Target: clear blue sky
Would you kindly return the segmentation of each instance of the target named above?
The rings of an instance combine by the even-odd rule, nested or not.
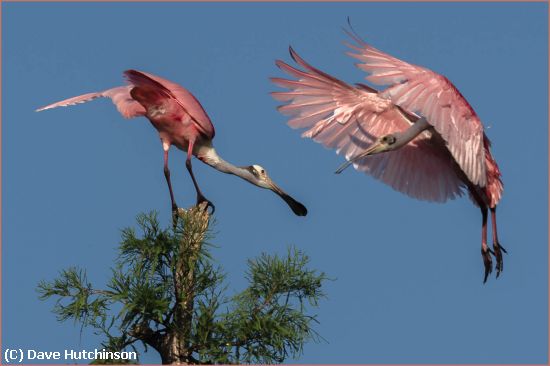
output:
[[[307,218],[296,217],[277,196],[195,162],[195,173],[207,197],[216,204],[216,258],[229,274],[230,293],[243,289],[245,261],[262,253],[284,253],[291,243],[309,253],[313,267],[336,279],[326,284],[327,297],[318,310],[320,324],[315,328],[327,341],[307,344],[301,363],[547,363],[548,348],[548,182],[547,3],[520,4],[454,3],[229,4],[209,3],[89,3],[69,4],[3,3],[2,226],[3,347],[45,350],[94,349],[99,339],[70,322],[59,324],[50,311],[54,302],[39,302],[35,288],[40,279],[53,279],[61,269],[75,265],[88,269],[89,278],[100,287],[107,280],[123,227],[134,224],[137,213],[156,209],[168,226],[171,206],[162,170],[162,151],[158,136],[146,119],[123,120],[109,100],[98,100],[82,105],[35,114],[35,108],[67,97],[122,85],[121,71],[132,68],[154,73],[184,85],[196,95],[208,112],[216,128],[215,146],[225,159],[240,165],[262,164],[276,181],[310,209]],[[448,76],[465,95],[485,123],[506,187],[499,211],[500,239],[507,251],[502,278],[482,284],[483,268],[480,253],[480,212],[466,197],[441,205],[413,200],[352,169],[339,176],[332,173],[343,159],[288,128],[268,93],[274,89],[267,77],[282,75],[273,63],[277,57],[287,61],[290,43],[308,62],[348,82],[361,82],[364,74],[353,66],[354,60],[344,55],[342,30],[350,15],[357,31],[375,47]],[[194,191],[184,166],[184,154],[173,149],[170,162],[177,201],[182,207],[194,203]],[[153,363],[161,361],[152,350],[141,361]]]

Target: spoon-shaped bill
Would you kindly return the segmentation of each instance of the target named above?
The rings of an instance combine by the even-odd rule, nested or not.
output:
[[[307,214],[307,209],[304,205],[297,201],[285,192],[273,182],[270,182],[271,190],[277,194],[287,203],[294,213],[298,216],[306,216]]]

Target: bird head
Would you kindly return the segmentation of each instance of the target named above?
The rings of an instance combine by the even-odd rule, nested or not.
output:
[[[397,133],[394,133],[383,136],[379,138],[367,149],[356,156],[350,159],[338,168],[335,173],[340,174],[344,170],[350,165],[354,163],[358,160],[367,156],[378,154],[384,152],[395,150],[401,146],[398,142],[399,142],[399,137]]]
[[[268,175],[266,170],[262,166],[258,165],[252,165],[244,168],[252,174],[250,182],[262,188],[268,189],[272,191],[281,197],[289,206],[296,215],[301,216],[307,216],[307,210],[305,206],[299,202],[294,199],[285,192],[277,185],[273,181]]]
[[[379,138],[366,150],[359,155],[367,156],[393,150],[398,147],[398,136],[395,134],[389,134]]]

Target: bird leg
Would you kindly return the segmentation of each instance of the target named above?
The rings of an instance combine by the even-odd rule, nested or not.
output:
[[[207,211],[209,206],[212,209],[211,214],[215,213],[215,207],[213,203],[207,199],[205,197],[202,193],[195,178],[193,173],[191,160],[192,156],[193,146],[193,142],[189,142],[188,151],[186,162],[186,167],[192,179],[197,195],[197,206],[201,204],[202,202],[206,202],[206,206],[205,208]]]
[[[496,256],[494,252],[488,247],[487,242],[487,221],[488,211],[486,201],[482,197],[477,189],[472,184],[468,184],[468,188],[470,193],[472,197],[480,208],[482,215],[482,241],[481,252],[485,270],[484,278],[483,283],[486,283],[488,277],[491,272],[492,274],[492,261],[491,254]]]
[[[170,176],[170,171],[168,167],[168,152],[170,145],[163,144],[164,150],[164,173],[168,186],[171,200],[172,210],[172,217],[174,229],[176,227],[178,214],[178,208],[176,203],[175,202]]]
[[[491,211],[492,228],[493,236],[493,247],[494,255],[496,259],[496,277],[498,278],[503,269],[503,259],[502,252],[507,253],[507,252],[500,244],[498,239],[496,219],[496,207],[490,209]]]
[[[486,283],[488,276],[492,271],[492,263],[491,254],[494,254],[492,250],[488,247],[487,242],[487,207],[484,205],[480,206],[482,214],[482,246],[481,251],[484,264],[485,268],[485,272],[484,279],[483,283]]]

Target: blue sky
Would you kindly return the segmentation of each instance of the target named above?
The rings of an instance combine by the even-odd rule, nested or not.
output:
[[[99,287],[107,280],[123,227],[134,224],[137,213],[156,209],[168,226],[171,208],[162,170],[162,151],[158,136],[146,119],[123,120],[108,99],[35,114],[36,107],[68,97],[122,85],[121,71],[131,68],[151,72],[182,84],[196,95],[208,112],[216,128],[215,147],[224,158],[239,165],[262,164],[277,183],[308,207],[308,217],[296,217],[277,196],[195,161],[195,174],[206,196],[216,204],[216,258],[227,271],[231,294],[243,288],[246,260],[262,253],[284,253],[292,243],[310,255],[313,267],[336,279],[325,284],[328,297],[320,303],[318,331],[327,341],[307,344],[299,363],[547,363],[548,350],[548,125],[548,66],[547,3],[419,3],[264,3],[260,4],[140,3],[3,3],[2,33],[2,335],[3,347],[41,350],[94,349],[99,338],[69,321],[60,325],[50,311],[54,302],[39,302],[35,288],[40,279],[53,279],[61,269],[75,265],[87,269],[89,277]],[[413,200],[363,174],[350,170],[339,176],[332,173],[343,159],[288,128],[268,93],[274,89],[267,77],[283,75],[273,64],[278,57],[289,62],[288,45],[312,64],[348,82],[361,82],[364,74],[353,66],[354,60],[344,55],[342,30],[350,15],[358,33],[374,46],[396,56],[446,75],[460,89],[484,122],[506,186],[498,214],[501,244],[508,250],[501,278],[482,284],[483,268],[480,253],[480,212],[466,197],[440,205]],[[184,207],[194,203],[193,186],[184,167],[184,153],[172,149],[170,164],[177,202]],[[142,362],[159,363],[159,357],[152,351],[142,356]]]

